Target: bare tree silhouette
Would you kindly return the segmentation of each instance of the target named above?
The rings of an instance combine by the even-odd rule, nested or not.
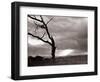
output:
[[[36,27],[34,28],[35,30],[34,29],[35,33],[34,34],[32,33],[27,32],[29,33],[27,34],[38,39],[50,45],[51,47],[51,52],[52,60],[55,61],[55,54],[56,48],[55,41],[53,37],[50,33],[48,28],[48,24],[51,23],[49,22],[53,20],[53,17],[51,18],[46,22],[44,20],[43,16],[39,15],[41,16],[37,17],[33,15],[28,15],[29,18],[34,20],[34,22],[32,23],[34,23]],[[42,36],[36,35],[38,29],[41,29],[45,31],[43,33]],[[45,40],[44,37],[47,36],[48,38],[48,40]],[[37,22],[38,22],[38,23],[37,24]],[[41,24],[40,25],[40,23],[41,23]]]

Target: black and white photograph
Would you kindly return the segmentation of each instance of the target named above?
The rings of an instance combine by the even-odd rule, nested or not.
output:
[[[58,4],[35,3],[27,2],[13,2],[12,5],[12,30],[11,34],[12,40],[12,53],[11,62],[12,60],[11,67],[11,78],[15,80],[35,79],[46,78],[66,77],[81,76],[93,75],[97,75],[97,30],[97,7],[91,6],[70,5]]]
[[[72,65],[83,64],[87,64],[88,62],[88,53],[87,47],[88,43],[88,19],[87,17],[83,17],[65,16],[61,16],[37,15],[28,14],[27,16],[27,20],[28,38],[28,66],[39,66],[56,65]]]

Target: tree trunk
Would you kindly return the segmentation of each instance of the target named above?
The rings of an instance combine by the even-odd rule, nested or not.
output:
[[[56,49],[55,42],[52,36],[51,39],[52,44],[51,48],[51,52],[53,63],[55,60],[55,53]]]
[[[51,51],[53,51],[51,53],[53,62],[54,60],[55,62],[55,54],[56,48],[53,44]]]

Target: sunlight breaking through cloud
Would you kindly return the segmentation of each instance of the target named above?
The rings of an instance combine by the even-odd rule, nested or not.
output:
[[[75,50],[70,49],[67,49],[63,50],[59,50],[59,53],[58,51],[57,56],[60,56],[58,57],[62,56],[66,56],[73,52]]]

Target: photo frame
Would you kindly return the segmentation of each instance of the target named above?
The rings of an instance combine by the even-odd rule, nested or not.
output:
[[[11,39],[11,78],[15,80],[35,79],[48,78],[67,77],[80,76],[97,75],[97,7],[93,6],[89,6],[71,5],[51,4],[41,3],[21,2],[12,2],[11,7],[12,12],[11,13]]]

